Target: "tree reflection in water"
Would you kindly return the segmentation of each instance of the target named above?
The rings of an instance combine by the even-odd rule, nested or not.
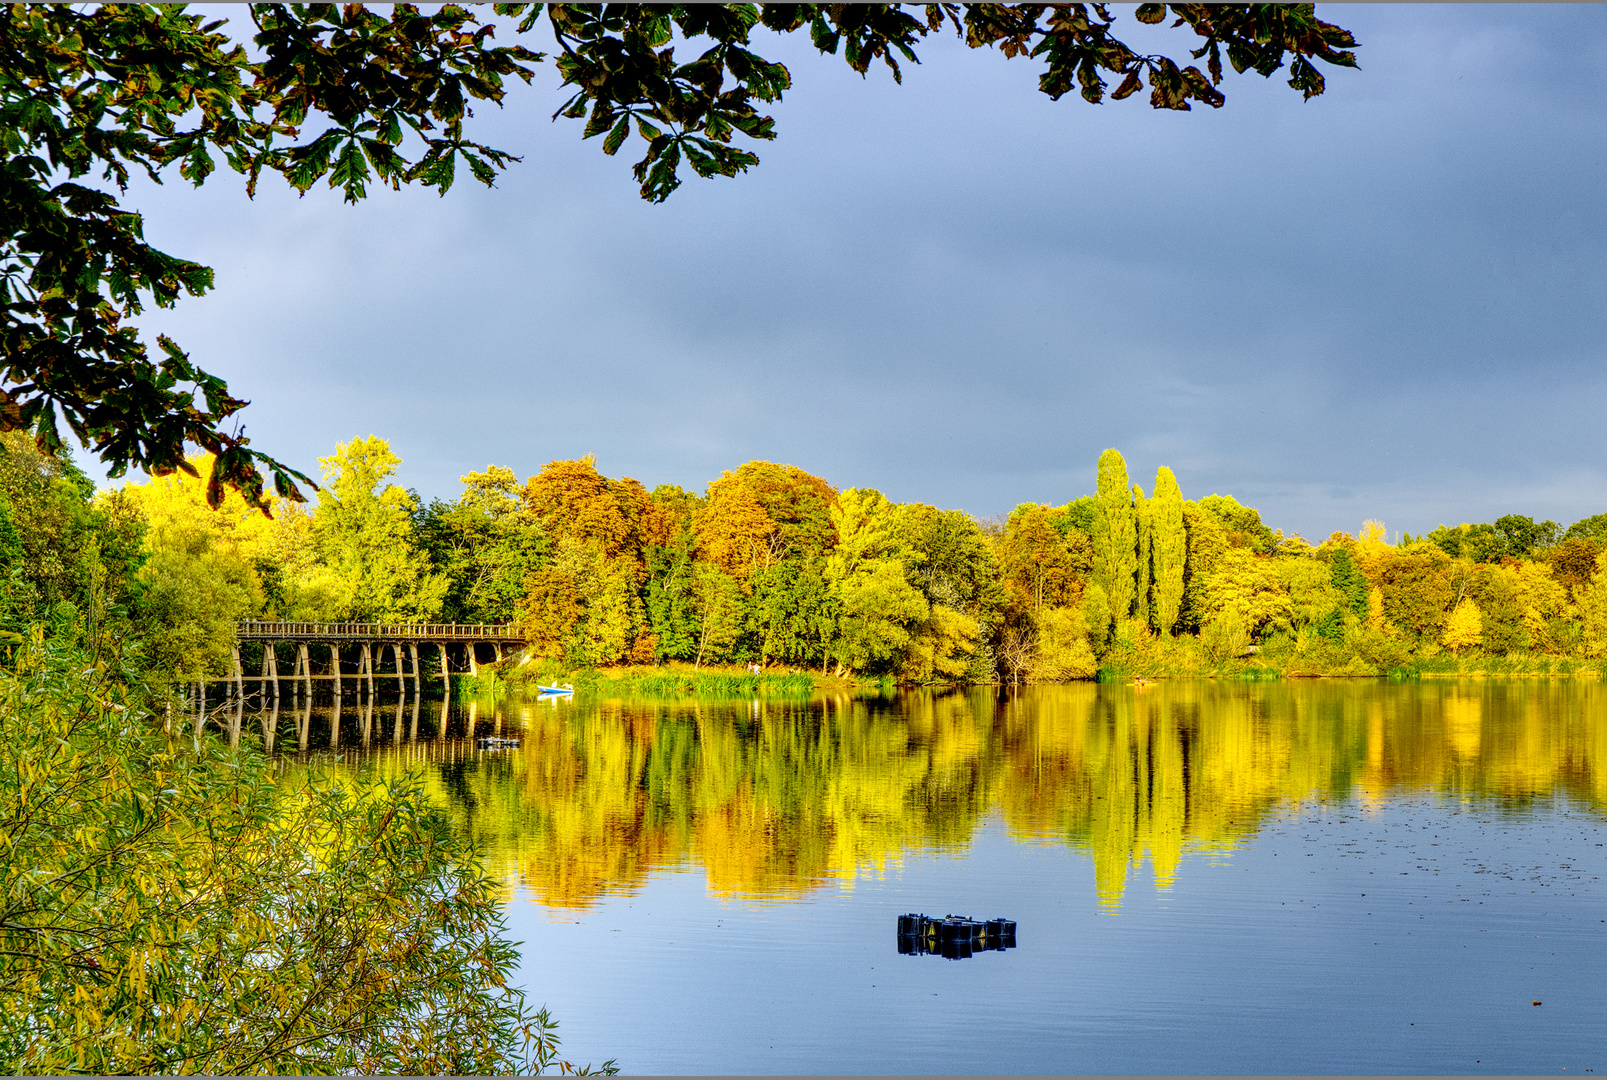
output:
[[[583,909],[606,895],[633,892],[654,869],[696,864],[722,897],[783,899],[883,870],[907,853],[962,850],[995,812],[1019,842],[1068,844],[1091,853],[1100,901],[1119,905],[1131,870],[1148,860],[1157,889],[1170,892],[1183,854],[1238,848],[1274,814],[1315,803],[1351,801],[1375,809],[1397,794],[1438,792],[1512,806],[1565,793],[1594,807],[1603,806],[1607,783],[1597,766],[1607,752],[1607,693],[1602,685],[1557,680],[1393,685],[1361,680],[1256,684],[1177,682],[1144,687],[1073,684],[1020,690],[911,691],[889,698],[816,695],[812,700],[582,700],[538,707],[519,702],[473,703],[477,721],[523,737],[521,748],[490,755],[424,753],[408,734],[343,767],[407,768],[423,762],[436,793],[485,846],[490,862],[546,906]]]

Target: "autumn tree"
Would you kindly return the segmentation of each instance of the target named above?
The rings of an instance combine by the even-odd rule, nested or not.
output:
[[[209,469],[209,462],[197,458],[193,474],[176,473],[125,486],[119,494],[138,512],[145,527],[141,543],[145,557],[137,575],[146,648],[154,673],[183,682],[231,674],[237,620],[260,615],[266,602],[263,574],[272,572],[268,543],[275,524],[246,503],[237,493],[228,492],[216,507],[208,505],[201,475]]]
[[[341,618],[381,621],[427,620],[437,615],[449,582],[433,570],[426,554],[416,548],[412,513],[418,505],[415,495],[387,481],[402,463],[383,438],[370,436],[337,445],[334,455],[318,459],[324,480],[312,524],[320,555],[339,589],[338,601]]]
[[[1462,652],[1480,645],[1483,639],[1483,620],[1479,607],[1469,596],[1461,600],[1447,617],[1440,641],[1448,649],[1454,652]]]
[[[905,570],[907,551],[900,543],[894,524],[894,507],[881,493],[871,489],[849,489],[840,493],[830,515],[838,542],[826,560],[824,572],[839,604],[838,635],[832,651],[846,670],[864,670],[893,663],[911,643],[914,631],[931,615],[931,605],[909,581]]]
[[[1150,501],[1151,555],[1153,579],[1153,623],[1162,634],[1170,634],[1177,624],[1183,596],[1187,543],[1183,512],[1183,498],[1175,476],[1169,468],[1162,466],[1157,471],[1153,497]]]
[[[1137,520],[1124,459],[1116,449],[1106,449],[1098,459],[1097,486],[1100,514],[1095,520],[1094,545],[1094,575],[1108,599],[1114,619],[1121,620],[1130,617],[1134,609],[1137,569]]]
[[[1378,558],[1377,582],[1381,598],[1383,616],[1389,624],[1419,640],[1438,640],[1455,596],[1447,576],[1450,560],[1443,552],[1429,545],[1422,545],[1408,551],[1392,551]]]

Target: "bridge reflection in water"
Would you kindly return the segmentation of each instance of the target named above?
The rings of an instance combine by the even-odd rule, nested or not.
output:
[[[197,737],[209,724],[227,736],[230,746],[238,746],[244,733],[252,734],[266,752],[369,750],[384,746],[391,753],[402,750],[407,761],[434,762],[457,760],[473,750],[469,738],[476,734],[502,735],[505,725],[511,731],[523,730],[529,723],[530,706],[515,706],[516,718],[508,720],[509,707],[500,703],[482,709],[482,700],[471,697],[459,705],[446,698],[404,692],[393,701],[382,702],[375,696],[362,696],[317,703],[309,696],[270,697],[259,703],[246,696],[233,696],[216,706],[196,708],[189,719]]]

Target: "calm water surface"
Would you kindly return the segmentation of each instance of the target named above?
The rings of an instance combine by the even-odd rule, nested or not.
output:
[[[1607,686],[1561,681],[1389,684],[1368,681],[1063,687],[782,700],[392,702],[344,712],[337,747],[348,768],[424,768],[437,795],[488,846],[494,867],[509,880],[510,925],[524,944],[523,984],[560,1019],[565,1055],[644,1073],[1581,1073],[1607,1070],[1607,827]],[[906,912],[1015,918],[1018,947],[959,960],[898,954],[895,917]],[[279,749],[330,750],[328,710],[279,714]],[[515,751],[477,751],[466,734],[523,734]]]

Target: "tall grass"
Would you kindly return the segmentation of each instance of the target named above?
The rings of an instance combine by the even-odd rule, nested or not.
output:
[[[761,673],[657,668],[606,675],[595,673],[593,679],[582,673],[576,688],[607,693],[623,693],[649,695],[664,695],[688,693],[704,696],[748,696],[759,694],[782,696],[806,696],[813,692],[815,680],[811,675],[800,673]]]

